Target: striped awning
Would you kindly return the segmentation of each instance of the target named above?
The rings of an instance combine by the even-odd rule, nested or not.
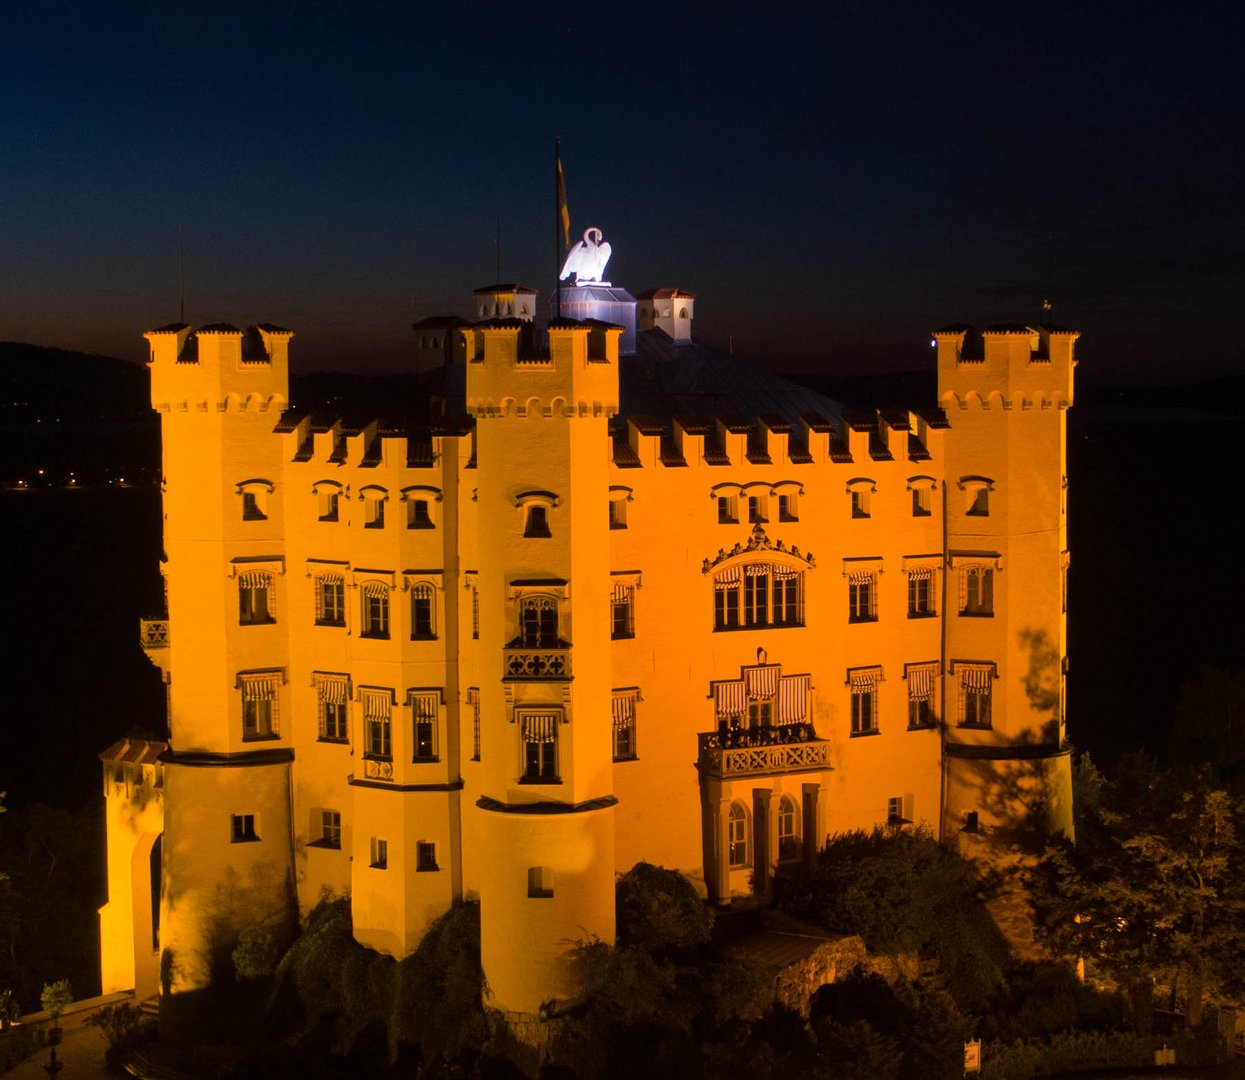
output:
[[[983,692],[989,690],[994,676],[993,668],[989,666],[971,666],[957,665],[957,671],[959,675],[961,686],[966,689],[978,692]]]
[[[529,743],[547,744],[552,743],[556,740],[557,716],[551,712],[524,716],[522,720],[522,738],[524,742]]]
[[[431,599],[433,594],[433,589],[431,585],[425,584],[418,584],[411,588],[412,595],[416,598],[425,599]]]
[[[365,720],[372,721],[388,721],[391,713],[391,699],[388,694],[379,692],[365,692],[362,696],[363,712]]]
[[[811,682],[809,674],[782,677],[780,687],[780,699],[779,722],[785,724],[801,723],[806,719],[808,696]]]
[[[634,692],[620,693],[613,696],[613,724],[615,729],[624,729],[633,725],[635,716],[635,704],[636,698]]]
[[[908,577],[912,580],[928,580],[932,578],[933,574],[933,567],[929,566],[915,566],[907,570]]]
[[[369,597],[385,597],[389,590],[389,586],[382,582],[375,581],[371,581],[364,584],[362,588],[363,595]]]
[[[337,572],[330,572],[317,575],[317,580],[323,585],[340,585],[344,584],[344,575]]]
[[[736,716],[745,712],[746,704],[745,684],[742,680],[717,682],[713,684],[716,714],[720,716]]]
[[[268,701],[275,700],[277,696],[278,675],[249,675],[241,677],[241,686],[243,701]]]
[[[721,590],[738,587],[741,580],[740,568],[736,566],[722,570],[714,576],[715,589]]]
[[[907,678],[909,689],[909,696],[911,700],[926,700],[932,696],[936,671],[935,667],[931,665],[920,667],[910,668],[907,673]]]
[[[245,589],[265,589],[271,587],[272,576],[269,572],[255,571],[249,571],[239,575],[239,585]]]
[[[632,590],[632,586],[623,584],[614,584],[612,590],[612,603],[616,605],[625,605],[631,603]]]
[[[345,703],[348,698],[348,680],[346,676],[315,676],[315,683],[320,699],[327,704],[336,705]]]
[[[774,564],[772,568],[776,580],[781,581],[785,581],[793,579],[799,576],[800,571],[794,568],[779,564]]]
[[[848,574],[849,583],[856,586],[872,584],[875,577],[875,571],[855,571]]]
[[[439,702],[437,694],[412,694],[411,703],[414,716],[416,720],[436,720]]]
[[[780,665],[767,665],[743,669],[744,678],[748,700],[763,700],[772,699],[777,692],[781,669]]]
[[[752,577],[763,576],[772,572],[772,566],[768,563],[749,563],[744,566],[744,572],[747,576]]]
[[[858,692],[871,692],[881,677],[881,668],[855,671],[850,674],[850,684],[853,691]]]

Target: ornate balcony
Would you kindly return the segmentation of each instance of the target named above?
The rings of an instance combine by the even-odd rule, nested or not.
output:
[[[800,723],[767,728],[707,733],[698,734],[698,768],[702,773],[721,778],[818,770],[828,768],[828,742],[817,738],[812,724]]]
[[[554,680],[567,680],[571,678],[570,649],[536,649],[514,648],[505,650],[504,657],[505,678],[511,679]]]
[[[142,617],[140,621],[140,645],[147,652],[157,649],[164,649],[169,647],[169,625],[167,617],[157,618]]]

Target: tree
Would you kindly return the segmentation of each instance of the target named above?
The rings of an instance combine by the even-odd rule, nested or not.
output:
[[[1182,685],[1170,733],[1171,760],[1195,767],[1208,767],[1218,782],[1239,792],[1245,787],[1245,670],[1233,672],[1203,667],[1197,679]]]
[[[1097,814],[1088,816],[1075,845],[1057,841],[1048,850],[1031,882],[1041,930],[1054,948],[1084,958],[1089,969],[1107,976],[1129,994],[1139,1026],[1148,1026],[1151,985],[1161,975],[1184,980],[1188,1026],[1200,1024],[1205,991],[1211,987],[1229,987],[1241,980],[1238,959],[1245,949],[1245,808],[1225,790],[1215,786],[1208,771],[1179,775],[1160,770],[1143,758],[1126,759],[1105,789]]]

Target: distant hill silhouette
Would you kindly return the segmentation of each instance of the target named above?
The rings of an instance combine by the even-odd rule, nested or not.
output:
[[[28,421],[105,422],[145,419],[150,413],[148,378],[145,368],[116,358],[15,342],[0,342],[0,422],[8,423]]]

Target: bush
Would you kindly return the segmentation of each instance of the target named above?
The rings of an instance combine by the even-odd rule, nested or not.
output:
[[[12,1029],[0,1039],[0,1074],[30,1057],[44,1044],[45,1034],[43,1028],[32,1025],[24,1025]]]
[[[74,1000],[68,979],[62,979],[52,983],[45,984],[41,993],[41,1001],[42,1007],[56,1022],[65,1009]]]
[[[710,940],[715,915],[700,899],[691,883],[679,872],[640,862],[618,880],[616,890],[617,939],[619,948],[641,948],[655,955],[705,944]]]
[[[153,1025],[145,1024],[143,1014],[139,1008],[127,1002],[103,1007],[85,1020],[86,1025],[99,1028],[107,1040],[108,1046],[105,1052],[105,1059],[108,1065],[115,1069],[120,1067],[127,1053],[149,1033],[145,1028]]]
[[[983,1044],[981,1080],[1029,1080],[1034,1077],[1053,1076],[1067,1072],[1099,1069],[1153,1066],[1155,1050],[1164,1045],[1175,1047],[1179,1065],[1208,1065],[1216,1063],[1213,1041],[1200,1032],[1186,1032],[1174,1037],[1132,1032],[1103,1033],[1069,1031],[1054,1034],[1042,1039],[1021,1039],[1006,1043]]]
[[[236,976],[240,981],[266,977],[274,973],[280,957],[278,948],[269,930],[260,923],[246,928],[241,934],[237,944],[231,953]]]

